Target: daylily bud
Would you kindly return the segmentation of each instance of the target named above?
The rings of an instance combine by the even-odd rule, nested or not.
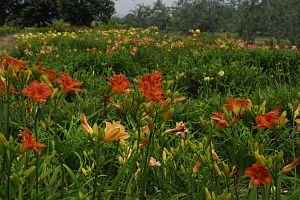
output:
[[[93,130],[93,135],[97,137],[98,135],[99,137],[99,127],[95,122],[92,128]],[[103,138],[104,134],[103,130],[102,133],[102,134],[100,138]]]
[[[284,126],[288,120],[287,119],[286,117],[287,113],[285,110],[281,115],[280,118],[279,126],[280,124],[280,126]]]
[[[190,97],[186,96],[182,96],[178,98],[175,98],[173,101],[173,103],[177,103],[187,99]]]
[[[170,105],[170,100],[165,100],[161,105],[160,109],[163,111]]]
[[[143,138],[145,139],[139,143],[139,147],[141,148],[145,146],[148,142],[148,139],[147,138]]]
[[[180,167],[180,171],[184,174],[186,174],[186,172],[184,167],[181,163]]]
[[[165,161],[167,159],[167,155],[165,151],[166,150],[163,150],[162,155],[163,160]]]
[[[206,200],[210,200],[212,197],[207,187],[205,187],[205,192]]]
[[[154,131],[154,125],[153,121],[151,117],[147,117],[146,119],[148,123],[148,127],[151,133],[152,132]]]
[[[53,89],[53,93],[51,94],[50,99],[53,99],[56,95],[58,91],[58,88],[54,88],[56,89]]]
[[[7,72],[7,77],[12,78],[18,77],[16,75],[16,73],[14,67],[10,65],[9,67],[8,65]]]
[[[6,146],[8,143],[8,142],[5,137],[1,132],[0,135],[0,143]]]
[[[229,166],[228,165],[223,163],[224,170],[223,171],[224,175],[226,178],[230,178],[230,173]]]
[[[213,148],[211,151],[211,153],[212,159],[216,161],[220,160],[219,156],[217,154],[214,150]]]
[[[266,165],[267,160],[264,156],[259,154],[257,150],[255,153],[256,162],[257,162],[260,166],[265,167]]]
[[[85,113],[80,113],[80,121],[82,125],[83,129],[83,130],[88,137],[92,137],[94,132],[90,125],[88,123],[85,115],[83,114]]]
[[[25,178],[28,177],[35,171],[36,167],[37,166],[32,166],[24,172],[24,176]]]
[[[281,151],[277,153],[276,158],[279,162],[280,161],[283,159],[284,153]]]
[[[196,145],[191,141],[188,140],[188,145],[192,150],[192,151],[196,152],[197,150],[197,145]]]
[[[214,168],[218,176],[222,176],[222,173],[218,165],[216,164],[218,163],[214,163]]]
[[[140,175],[141,170],[142,169],[138,168],[135,174],[135,179],[137,179]]]
[[[193,173],[192,175],[194,178],[195,175],[199,170],[201,163],[201,159],[198,159],[193,169]]]
[[[82,174],[86,176],[87,174],[87,170],[86,172],[85,168],[82,167],[81,170]]]
[[[165,121],[166,121],[172,118],[174,112],[174,108],[169,109],[168,111],[164,112],[163,116]]]
[[[108,97],[104,97],[105,103],[106,103],[110,105],[116,109],[121,112],[124,112],[123,108],[119,105],[114,102]]]
[[[265,111],[266,101],[264,101],[261,105],[259,110],[263,113],[265,113]]]
[[[287,165],[283,167],[281,171],[282,173],[286,173],[290,171],[299,164],[300,164],[300,156],[297,157],[297,158]]]
[[[40,77],[40,80],[44,83],[48,85],[51,85],[51,82],[49,80],[47,75],[46,74],[42,74]]]

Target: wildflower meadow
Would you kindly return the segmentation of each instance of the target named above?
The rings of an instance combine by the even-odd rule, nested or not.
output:
[[[13,47],[0,50],[0,199],[92,199],[160,199],[253,200],[260,199],[265,200],[300,199],[300,49],[296,47],[256,44],[248,44],[242,40],[202,33],[199,29],[189,31],[187,35],[159,32],[157,28],[151,27],[146,29],[106,29],[88,28],[68,29],[61,31],[49,29],[32,29],[16,34]]]

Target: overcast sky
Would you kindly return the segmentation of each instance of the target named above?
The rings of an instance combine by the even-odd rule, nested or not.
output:
[[[123,16],[129,13],[129,11],[134,9],[137,4],[143,4],[152,6],[155,1],[156,0],[115,0],[115,4],[116,14],[117,15]],[[177,0],[162,0],[165,5],[170,6]]]

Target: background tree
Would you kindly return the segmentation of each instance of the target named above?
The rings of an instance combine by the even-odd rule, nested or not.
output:
[[[0,0],[0,26],[4,25],[5,21],[9,15],[9,11],[8,11],[10,0]]]
[[[60,10],[61,16],[65,21],[69,22],[73,25],[86,26],[90,26],[92,21],[97,20],[101,20],[107,22],[109,18],[110,19],[113,14],[115,10],[114,7],[114,2],[111,0],[60,0],[61,2],[61,6]]]
[[[138,4],[135,9],[131,11],[132,12],[127,15],[126,15],[124,20],[127,25],[131,27],[138,27],[145,28],[151,26],[150,19],[151,14],[152,10],[151,6],[142,4]]]
[[[8,15],[6,21],[11,24],[22,26],[45,26],[52,23],[52,20],[56,17],[58,12],[57,7],[57,1],[53,0],[11,0],[7,5],[7,9]]]

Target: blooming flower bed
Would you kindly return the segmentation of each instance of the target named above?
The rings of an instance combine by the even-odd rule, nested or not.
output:
[[[299,198],[299,166],[300,161],[299,134],[300,129],[299,80],[300,55],[297,49],[278,49],[268,46],[250,46],[240,40],[218,38],[213,40],[202,36],[200,31],[194,30],[188,37],[160,33],[154,28],[146,29],[80,30],[76,32],[53,32],[19,35],[15,48],[10,50],[10,55],[2,55],[0,59],[0,103],[2,108],[0,130],[0,199],[71,199],[179,199],[266,199]]]

